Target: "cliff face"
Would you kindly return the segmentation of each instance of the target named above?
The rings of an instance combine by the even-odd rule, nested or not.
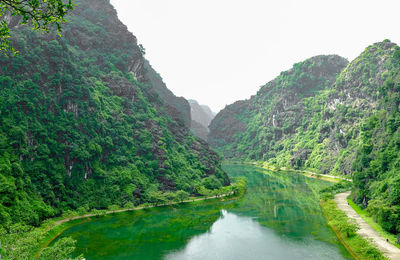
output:
[[[144,58],[135,38],[118,19],[116,11],[107,0],[87,0],[77,2],[77,7],[68,18],[69,23],[65,24],[63,38],[54,34],[39,34],[24,26],[14,28],[12,42],[21,55],[13,57],[0,57],[0,174],[0,224],[7,228],[13,221],[35,224],[66,209],[87,208],[106,208],[113,203],[122,206],[127,202],[139,203],[150,201],[155,193],[162,191],[184,190],[194,195],[206,176],[214,176],[223,184],[229,184],[229,179],[220,167],[220,159],[205,142],[194,137],[189,131],[190,121],[189,106],[186,100],[174,96]]]
[[[382,97],[384,94],[381,89],[393,69],[393,54],[398,47],[394,44],[389,42],[382,42],[370,46],[344,69],[330,87],[306,102],[307,119],[291,138],[282,143],[285,148],[276,155],[279,163],[286,161],[296,168],[304,166],[317,169],[324,173],[352,174],[354,170],[354,165],[361,140],[360,133],[367,119],[377,114],[380,109],[384,109],[386,102]],[[396,104],[390,104],[391,108]]]
[[[189,100],[190,105],[191,117],[192,118],[191,127],[192,132],[197,136],[203,139],[203,140],[207,140],[207,136],[209,132],[209,125],[215,115],[214,114],[209,107],[204,105],[200,105],[197,101],[193,100]]]
[[[305,114],[305,108],[302,102],[333,83],[337,75],[347,64],[346,60],[338,56],[332,55],[328,56],[317,56],[295,65],[291,70],[281,73],[281,75],[261,88],[256,95],[250,98],[250,100],[240,101],[228,106],[217,115],[210,125],[209,143],[229,157],[233,157],[257,159],[266,159],[274,157],[276,148],[271,148],[286,136],[292,135],[301,124]]]
[[[204,105],[200,105],[197,101],[193,100],[189,100],[191,111],[192,120],[193,120],[208,128],[208,126],[215,115],[214,114],[208,106]]]
[[[233,157],[234,150],[228,147],[226,148],[228,149],[222,148],[226,145],[232,144],[235,142],[234,135],[239,134],[245,132],[248,120],[248,116],[250,113],[249,108],[250,102],[248,99],[243,101],[238,101],[232,104],[227,106],[222,110],[218,113],[212,121],[209,127],[210,131],[208,138],[210,145],[223,150],[225,156],[229,157]]]
[[[391,72],[393,65],[393,54],[398,46],[390,42],[381,42],[370,46],[344,69],[330,89],[322,95],[317,98],[320,100],[312,100],[309,105],[310,109],[318,105],[322,106],[321,111],[313,109],[316,129],[310,126],[304,129],[305,133],[319,137],[315,141],[319,147],[318,153],[314,148],[308,157],[298,160],[296,156],[292,156],[292,163],[297,160],[298,164],[318,168],[324,173],[332,172],[330,173],[352,174],[353,170],[353,164],[356,157],[357,147],[360,141],[360,131],[366,119],[376,114],[379,109],[383,109],[384,101],[381,87]],[[299,145],[298,149],[305,149],[305,145]]]
[[[176,97],[167,87],[163,81],[161,77],[151,66],[149,62],[146,59],[144,64],[145,72],[145,79],[151,84],[152,88],[155,92],[162,100],[162,104],[165,108],[168,115],[176,121],[183,123],[185,127],[190,128],[191,124],[191,117],[190,106],[188,101],[182,97]]]
[[[281,166],[285,160],[289,160],[294,167],[307,167],[316,169],[323,173],[352,175],[354,186],[352,197],[354,201],[367,209],[384,229],[395,234],[400,234],[400,221],[398,217],[400,213],[400,178],[398,173],[400,153],[399,145],[400,107],[400,47],[388,40],[371,45],[344,69],[330,89],[310,100],[307,106],[309,111],[308,122],[301,128],[297,132],[293,138],[284,142],[285,149],[278,153],[276,159]]]

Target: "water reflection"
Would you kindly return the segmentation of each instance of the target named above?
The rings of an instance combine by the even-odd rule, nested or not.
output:
[[[278,235],[270,229],[262,226],[252,218],[239,216],[222,209],[222,215],[212,226],[209,232],[193,237],[187,244],[184,249],[169,254],[164,258],[167,260],[184,260],[191,259],[195,260],[214,259],[225,259],[229,260],[242,259],[345,259],[337,253],[337,248],[333,245],[328,247],[326,243],[316,241],[311,238],[304,238],[301,242],[297,242]]]

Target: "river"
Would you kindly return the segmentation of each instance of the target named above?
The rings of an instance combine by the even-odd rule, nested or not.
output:
[[[331,184],[320,180],[312,179],[296,174],[271,172],[249,165],[227,164],[223,167],[231,177],[244,176],[248,179],[247,193],[239,200],[223,201],[205,201],[115,214],[102,217],[96,220],[74,226],[67,230],[58,238],[70,236],[77,240],[77,255],[82,254],[88,259],[197,259],[201,260],[212,259],[327,259],[352,259],[327,224],[319,205],[318,190]]]

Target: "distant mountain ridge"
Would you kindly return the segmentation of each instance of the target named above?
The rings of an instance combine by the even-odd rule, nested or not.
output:
[[[190,104],[191,118],[192,120],[191,125],[191,129],[194,134],[204,140],[207,140],[209,131],[209,125],[212,120],[215,116],[215,114],[209,107],[205,105],[201,105],[195,100],[188,100],[189,104]]]

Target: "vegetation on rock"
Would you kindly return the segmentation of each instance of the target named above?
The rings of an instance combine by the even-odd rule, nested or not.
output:
[[[240,101],[228,106],[219,113],[211,123],[210,128],[209,141],[211,145],[228,157],[256,160],[273,158],[284,148],[281,144],[283,140],[291,137],[302,124],[307,120],[307,106],[302,101],[313,96],[333,83],[337,75],[348,64],[345,59],[335,55],[328,56],[317,56],[300,63],[295,64],[291,70],[281,73],[278,77],[261,88],[250,100]]]

